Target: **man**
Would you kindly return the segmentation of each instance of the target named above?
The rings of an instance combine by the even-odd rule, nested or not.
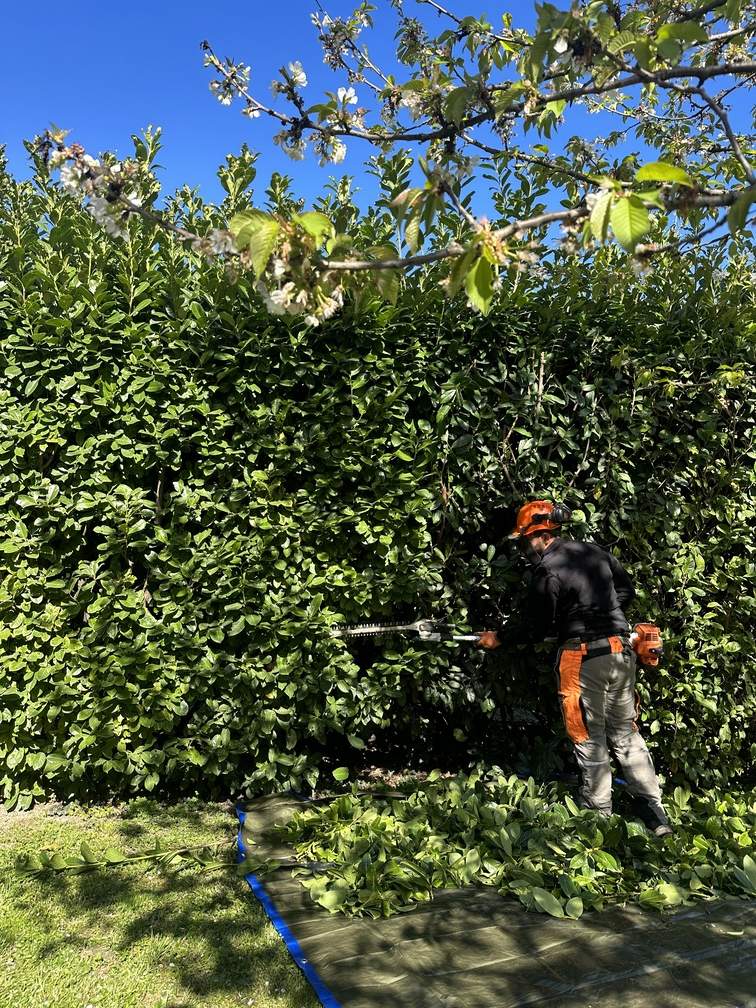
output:
[[[635,686],[636,657],[629,640],[630,630],[623,610],[634,598],[633,584],[616,558],[595,545],[561,539],[558,534],[570,513],[562,506],[541,500],[526,503],[519,511],[512,536],[534,566],[528,601],[529,614],[534,639],[556,638],[559,647],[556,664],[560,703],[567,732],[573,743],[580,772],[582,804],[610,816],[612,809],[610,750],[615,757],[645,823],[658,837],[671,834],[652,760],[636,725]],[[495,631],[482,635],[481,646],[492,649],[501,643]]]

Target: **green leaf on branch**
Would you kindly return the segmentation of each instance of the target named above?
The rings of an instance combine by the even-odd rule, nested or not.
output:
[[[401,220],[409,214],[417,202],[422,199],[425,191],[425,190],[416,187],[405,189],[391,201],[390,207],[397,220]]]
[[[454,261],[446,286],[447,296],[452,299],[458,292],[477,253],[476,246],[468,249],[461,256]]]
[[[627,49],[633,48],[637,41],[637,37],[631,32],[623,29],[613,36],[607,47],[607,51],[613,55],[618,55]]]
[[[353,248],[354,242],[350,235],[342,233],[337,233],[326,241],[326,252],[331,258],[338,253],[349,251]]]
[[[108,848],[104,853],[104,860],[111,864],[120,864],[127,860],[125,855],[121,852],[114,848]]]
[[[374,275],[377,286],[382,298],[391,305],[396,305],[399,295],[401,287],[401,281],[398,271],[390,269],[385,269],[376,272]]]
[[[294,215],[292,218],[293,222],[301,227],[309,235],[314,239],[318,248],[322,245],[326,236],[331,237],[335,231],[334,227],[329,218],[320,212],[311,211],[302,214]]]
[[[409,221],[406,226],[405,233],[405,239],[410,250],[413,254],[418,251],[422,242],[422,237],[420,231],[420,220],[418,215],[414,215]]]
[[[756,199],[756,186],[744,192],[733,202],[728,211],[727,219],[730,232],[734,236],[740,231],[744,229],[750,206]]]
[[[738,24],[739,23],[746,0],[727,0],[725,6],[724,15],[727,20],[734,24]]]
[[[580,809],[572,798],[567,794],[564,799],[564,803],[571,814],[576,816],[580,814],[581,810]]]
[[[98,859],[88,843],[86,841],[82,841],[80,847],[82,859],[88,863],[96,863]]]
[[[658,54],[664,59],[674,61],[679,60],[683,52],[690,45],[696,42],[704,42],[708,40],[708,35],[701,25],[691,21],[685,21],[663,25],[657,32],[655,42]]]
[[[606,239],[611,209],[614,197],[613,191],[606,191],[599,198],[595,204],[591,213],[590,220],[590,225],[593,235],[597,240],[602,241]]]
[[[490,310],[494,292],[493,288],[494,272],[492,264],[485,258],[480,256],[465,277],[465,289],[472,305],[485,316]]]
[[[639,65],[643,69],[650,69],[652,61],[652,49],[649,43],[643,39],[635,43],[632,48],[635,57]]]
[[[463,118],[466,107],[475,94],[470,87],[462,86],[454,89],[447,95],[444,105],[445,117],[459,127]]]
[[[566,100],[553,101],[548,102],[539,116],[537,121],[539,130],[546,138],[550,138],[552,128],[556,125],[566,106]]]
[[[334,779],[340,782],[346,781],[349,776],[349,771],[347,767],[339,767],[332,771],[332,775]]]
[[[493,92],[492,99],[497,116],[503,114],[511,108],[517,101],[521,100],[523,96],[528,90],[527,86],[522,82],[515,82],[503,89]]]
[[[656,34],[656,39],[658,43],[664,43],[672,40],[678,43],[691,44],[695,42],[703,42],[707,41],[708,37],[707,33],[701,25],[693,21],[683,21],[664,25],[659,28]]]
[[[372,277],[383,299],[393,305],[397,302],[401,287],[401,280],[399,272],[394,269],[384,269],[373,272]],[[370,247],[366,251],[367,256],[381,261],[385,261],[399,258],[399,254],[395,247],[389,244]]]
[[[553,42],[551,31],[542,31],[537,34],[526,51],[522,63],[522,69],[525,76],[535,83],[539,82],[543,75],[543,67],[544,59],[551,50]]]
[[[255,209],[245,211],[232,217],[229,223],[229,228],[235,238],[238,250],[248,250],[253,269],[258,278],[262,275],[273,251],[280,231],[280,224],[273,216]]]
[[[612,229],[617,240],[627,251],[632,251],[640,240],[650,230],[650,218],[647,208],[637,196],[631,195],[619,199],[613,204],[610,214],[610,218]]]
[[[658,161],[643,166],[637,170],[635,177],[637,181],[669,182],[694,188],[695,183],[684,169],[663,161]]]

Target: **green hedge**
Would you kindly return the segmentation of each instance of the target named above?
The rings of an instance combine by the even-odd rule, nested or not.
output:
[[[560,745],[550,670],[523,649],[488,657],[445,647],[409,647],[355,656],[327,632],[332,620],[431,612],[474,627],[514,605],[522,573],[500,542],[514,507],[532,494],[561,497],[579,509],[576,532],[613,548],[636,578],[641,596],[631,617],[658,620],[667,632],[669,661],[643,682],[647,736],[666,775],[704,783],[740,781],[754,759],[756,551],[753,543],[756,415],[752,299],[747,262],[710,255],[671,262],[638,281],[625,277],[609,251],[590,269],[573,260],[556,266],[548,285],[525,277],[486,321],[442,298],[433,274],[410,281],[396,308],[375,305],[309,332],[266,315],[244,282],[236,285],[168,240],[157,245],[136,226],[128,243],[113,242],[57,190],[1,176],[0,215],[0,620],[0,783],[9,806],[26,807],[37,797],[163,790],[210,793],[311,783],[346,739],[358,749],[377,732],[404,732],[422,741],[440,726],[482,749],[497,733],[524,765],[547,766]],[[172,208],[185,217],[217,214],[186,193]]]

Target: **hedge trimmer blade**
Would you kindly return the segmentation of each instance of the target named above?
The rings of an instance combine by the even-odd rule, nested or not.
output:
[[[457,635],[447,633],[443,634],[438,630],[436,621],[429,619],[421,619],[409,624],[384,624],[378,623],[350,624],[338,624],[331,628],[331,636],[339,638],[381,637],[399,633],[415,635],[420,641],[436,641],[447,640],[477,642],[480,634],[471,634]]]
[[[391,623],[337,624],[331,630],[331,636],[338,637],[370,637],[383,636],[398,633],[416,634],[424,640],[441,639],[440,633],[435,633],[435,623],[431,620],[418,620],[409,624]]]

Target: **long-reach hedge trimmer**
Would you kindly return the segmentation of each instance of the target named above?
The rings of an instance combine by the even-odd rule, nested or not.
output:
[[[343,638],[377,637],[395,634],[408,634],[421,641],[432,642],[447,641],[475,643],[480,644],[484,634],[490,632],[484,631],[468,634],[456,634],[440,627],[444,626],[434,619],[419,619],[411,623],[404,624],[396,623],[337,624],[331,630],[331,636]]]
[[[330,629],[331,636],[339,638],[356,638],[388,636],[394,634],[409,634],[419,641],[430,642],[450,641],[464,643],[474,643],[489,649],[497,648],[500,643],[496,631],[480,631],[469,634],[457,634],[441,629],[444,625],[434,619],[420,619],[407,624],[395,623],[336,624]],[[639,664],[645,667],[655,668],[659,665],[663,652],[663,645],[660,629],[654,624],[643,623],[634,625],[630,638],[631,644],[638,657]]]

